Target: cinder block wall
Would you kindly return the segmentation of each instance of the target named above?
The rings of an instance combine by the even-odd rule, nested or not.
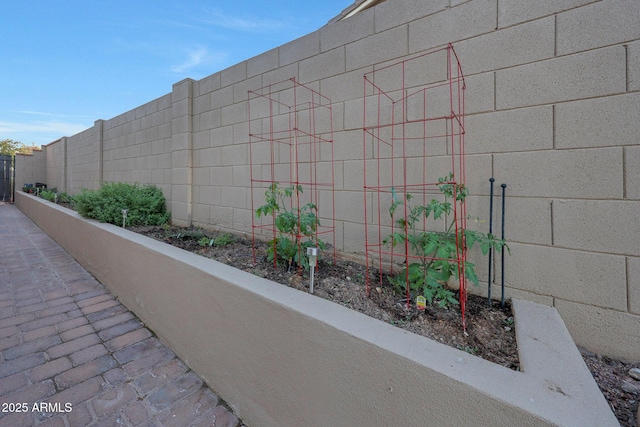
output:
[[[65,153],[66,147],[66,142],[67,138],[64,137],[59,140],[52,142],[44,147],[46,168],[46,183],[50,189],[56,188],[60,192],[66,192],[66,180],[65,175],[66,163],[66,157]]]
[[[46,183],[46,151],[35,149],[31,155],[27,154],[16,154],[15,161],[15,183],[16,191],[21,191],[21,188],[26,184],[31,184],[35,186],[36,182]]]
[[[100,188],[103,179],[102,144],[103,120],[97,120],[93,127],[66,139],[66,177],[67,181],[66,186],[68,192],[75,195],[81,188],[94,189]]]
[[[247,91],[292,78],[332,99],[335,160],[336,247],[347,254],[363,254],[364,246],[362,175],[362,76],[382,65],[410,57],[452,42],[466,75],[466,134],[468,209],[470,215],[488,218],[489,176],[507,185],[506,233],[512,250],[505,263],[506,294],[555,306],[564,319],[577,344],[608,355],[640,360],[640,211],[640,3],[636,0],[570,0],[554,2],[526,2],[518,0],[435,0],[431,1],[387,0],[346,20],[333,22],[312,33],[198,81],[188,79],[175,84],[170,94],[67,139],[68,190],[99,185],[100,181],[138,181],[158,184],[167,196],[175,223],[200,225],[245,232],[251,232],[252,200],[249,166]],[[480,274],[486,276],[486,260],[473,253]],[[95,168],[102,149],[103,170]],[[485,286],[471,291],[485,293]],[[478,226],[487,231],[487,222]],[[497,268],[496,281],[502,280]]]
[[[103,121],[102,151],[103,173],[103,182],[133,182],[153,184],[161,188],[167,199],[171,200],[171,93],[159,98],[109,120]]]

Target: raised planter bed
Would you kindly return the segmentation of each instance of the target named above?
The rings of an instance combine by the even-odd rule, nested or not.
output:
[[[555,309],[526,301],[513,300],[514,317],[522,372],[517,372],[368,317],[344,307],[116,227],[81,218],[76,213],[27,194],[16,193],[16,205],[133,311],[228,403],[250,425],[270,426],[387,425],[537,425],[581,425],[618,426],[617,422]]]

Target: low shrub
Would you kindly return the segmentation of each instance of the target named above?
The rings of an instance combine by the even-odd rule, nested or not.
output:
[[[160,189],[152,185],[142,185],[126,183],[108,183],[103,185],[101,189],[97,190],[82,189],[79,194],[73,196],[73,207],[82,216],[117,225],[121,225],[123,221],[122,209],[128,210],[126,221],[127,226],[152,225],[161,225],[167,222],[171,216],[166,209],[164,197]]]
[[[65,192],[60,192],[62,193],[58,193],[58,203],[71,203],[72,201],[72,197],[68,194]]]
[[[56,192],[51,190],[42,189],[40,192],[40,197],[50,202],[54,202],[56,198]]]

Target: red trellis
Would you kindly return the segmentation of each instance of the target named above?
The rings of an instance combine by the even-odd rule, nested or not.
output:
[[[406,238],[401,248],[384,242],[391,233],[403,231],[395,222],[400,218],[408,219],[409,211],[406,195],[411,194],[414,203],[426,205],[432,199],[442,200],[438,179],[453,173],[449,184],[465,184],[464,125],[464,76],[453,46],[449,45],[396,63],[378,68],[364,75],[363,143],[364,167],[364,198],[367,295],[370,290],[371,275],[375,266],[381,282],[385,274],[414,262],[425,262],[426,256],[411,251]],[[466,252],[464,242],[456,241],[456,257],[447,261],[456,262],[463,325],[465,325],[466,282],[464,275]],[[446,223],[455,222],[455,236],[462,235],[457,232],[466,228],[466,207],[464,201],[451,200],[453,218],[448,217]],[[421,231],[442,231],[443,222],[422,219],[417,226]],[[403,202],[391,218],[389,210],[394,198]],[[406,298],[407,308],[411,304],[410,287],[407,273]],[[405,237],[412,231],[405,227]]]
[[[320,239],[329,246],[335,259],[334,159],[333,140],[332,107],[330,99],[291,78],[256,90],[248,91],[249,145],[252,215],[252,234],[255,262],[255,240],[257,236],[276,239],[278,233],[274,217],[257,218],[254,211],[265,202],[265,191],[276,182],[282,187],[302,185],[303,193],[293,192],[288,209],[294,208],[298,210],[308,202],[317,205],[319,222],[314,237],[316,242]],[[288,237],[300,242],[305,236],[292,235]]]

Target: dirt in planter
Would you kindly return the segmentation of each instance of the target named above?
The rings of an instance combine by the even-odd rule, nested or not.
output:
[[[365,279],[365,266],[358,263],[339,259],[334,262],[325,256],[321,259],[315,271],[314,294],[318,296],[401,328],[432,339],[517,371],[519,364],[510,304],[501,309],[498,302],[489,307],[486,299],[473,295],[468,296],[466,317],[467,321],[466,335],[463,331],[460,308],[456,306],[446,309],[429,304],[424,311],[417,310],[413,304],[408,310],[402,301],[403,295],[397,295],[388,283],[380,285],[377,276],[372,282],[369,298],[366,294]],[[137,227],[132,230],[172,245],[218,261],[259,276],[308,293],[309,272],[295,267],[290,269],[268,262],[266,252],[267,244],[261,241],[257,242],[254,261],[252,240],[234,235],[234,241],[223,246],[201,245],[200,240],[205,237],[210,240],[221,234],[194,228]]]
[[[467,335],[463,331],[459,306],[445,309],[429,304],[424,312],[413,307],[407,310],[401,295],[397,295],[385,280],[381,286],[377,275],[371,282],[370,298],[365,295],[365,266],[358,263],[339,259],[334,263],[327,260],[326,256],[319,263],[315,275],[314,295],[321,297],[388,323],[469,353],[514,370],[519,370],[519,365],[513,318],[509,303],[503,310],[496,301],[490,307],[486,299],[473,295],[468,295],[466,318],[467,322]],[[255,257],[251,240],[234,234],[231,242],[221,246],[203,244],[226,234],[197,228],[161,227],[135,227],[130,230],[282,284],[308,293],[309,273],[296,268],[288,269],[268,261],[266,254],[267,245],[263,242],[256,242]],[[622,386],[624,381],[636,381],[627,375],[630,368],[639,367],[640,363],[629,364],[581,350],[584,360],[623,427],[637,427],[635,415],[638,409],[639,395],[623,391]]]
[[[640,361],[635,363],[624,362],[590,352],[584,349],[580,349],[583,358],[603,394],[609,403],[621,426],[626,427],[638,427],[637,418],[639,409],[640,391],[640,381],[631,377],[629,373],[632,368],[640,368]]]

